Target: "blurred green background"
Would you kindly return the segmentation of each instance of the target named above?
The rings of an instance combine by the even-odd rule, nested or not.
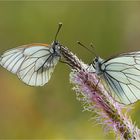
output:
[[[63,22],[63,27],[58,37],[59,41],[79,56],[84,61],[87,63],[91,62],[94,56],[84,49],[79,47],[76,43],[78,39],[86,45],[89,45],[91,41],[95,46],[96,53],[103,58],[107,58],[114,55],[124,52],[140,50],[140,2],[114,2],[80,1],[52,1],[48,2],[42,1],[20,1],[22,2],[14,1],[0,1],[0,51],[1,53],[8,49],[16,47],[24,44],[35,43],[52,43],[59,22]],[[28,139],[42,139],[40,138],[49,139],[92,139],[96,140],[115,139],[113,135],[105,135],[101,125],[98,125],[89,119],[95,115],[88,112],[82,112],[82,107],[80,102],[76,100],[75,94],[69,82],[69,75],[70,71],[69,67],[61,63],[59,63],[56,68],[52,77],[49,83],[43,87],[30,87],[19,81],[17,77],[1,67],[0,70],[0,138],[21,139],[21,138]],[[140,101],[134,105],[135,109],[130,112],[133,120],[140,128]]]

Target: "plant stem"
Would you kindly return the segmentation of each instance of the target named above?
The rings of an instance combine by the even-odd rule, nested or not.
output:
[[[92,112],[96,112],[98,115],[98,121],[110,129],[108,130],[113,130],[116,135],[116,137],[121,139],[128,140],[140,140],[140,130],[133,124],[132,123],[131,119],[125,114],[123,114],[122,110],[124,107],[113,99],[110,95],[110,94],[106,89],[100,80],[96,73],[92,73],[87,70],[88,66],[78,59],[78,57],[68,50],[68,48],[61,46],[61,51],[63,56],[71,67],[72,69],[70,76],[71,83],[73,83],[75,88],[73,89],[78,93],[77,95],[83,103],[85,109]]]

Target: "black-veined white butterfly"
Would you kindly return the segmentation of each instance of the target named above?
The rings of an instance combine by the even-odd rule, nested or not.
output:
[[[130,104],[135,102],[140,99],[140,51],[136,51],[138,52],[133,52],[121,54],[115,57],[110,58],[106,60],[104,60],[97,56],[95,58],[91,64],[88,69],[90,72],[94,72],[99,76],[103,77],[103,78],[109,87],[112,95],[111,96],[117,101],[124,104]],[[89,50],[89,48],[78,42],[78,43],[84,47]]]
[[[47,83],[50,79],[52,73],[61,56],[61,51],[60,53],[61,46],[56,40],[56,38],[60,29],[62,25],[60,22],[54,41],[51,45],[39,43],[30,44],[21,46],[17,48],[11,49],[7,51],[2,54],[0,60],[0,64],[9,71],[15,74],[25,83],[32,86],[42,86]]]

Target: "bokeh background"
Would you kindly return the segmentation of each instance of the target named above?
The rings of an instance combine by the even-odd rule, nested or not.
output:
[[[86,63],[90,63],[94,56],[83,48],[80,48],[75,42],[79,40],[88,46],[92,41],[93,43],[97,54],[106,59],[114,55],[124,52],[140,50],[140,2],[126,2],[86,1],[17,1],[0,1],[0,53],[4,52],[5,50],[25,44],[34,43],[50,43],[53,41],[59,22],[63,22],[63,27],[58,37],[59,41],[75,53]],[[71,90],[72,86],[69,82],[69,75],[70,71],[69,67],[61,63],[59,63],[56,68],[52,77],[49,83],[43,87],[30,87],[21,82],[17,77],[4,69],[0,66],[0,139],[45,139],[93,139],[98,140],[115,139],[113,135],[106,135],[103,130],[101,125],[97,125],[95,121],[89,119],[95,115],[88,112],[82,112],[82,107],[80,102],[76,100],[75,92]],[[132,110],[130,114],[134,122],[140,127],[140,101],[134,105],[135,109]]]

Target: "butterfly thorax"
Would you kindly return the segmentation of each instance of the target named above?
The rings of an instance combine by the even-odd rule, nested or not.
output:
[[[103,59],[99,58],[101,57],[96,57],[94,60],[94,64],[97,76],[98,75],[104,74],[103,73],[103,71],[101,67],[102,67]]]

